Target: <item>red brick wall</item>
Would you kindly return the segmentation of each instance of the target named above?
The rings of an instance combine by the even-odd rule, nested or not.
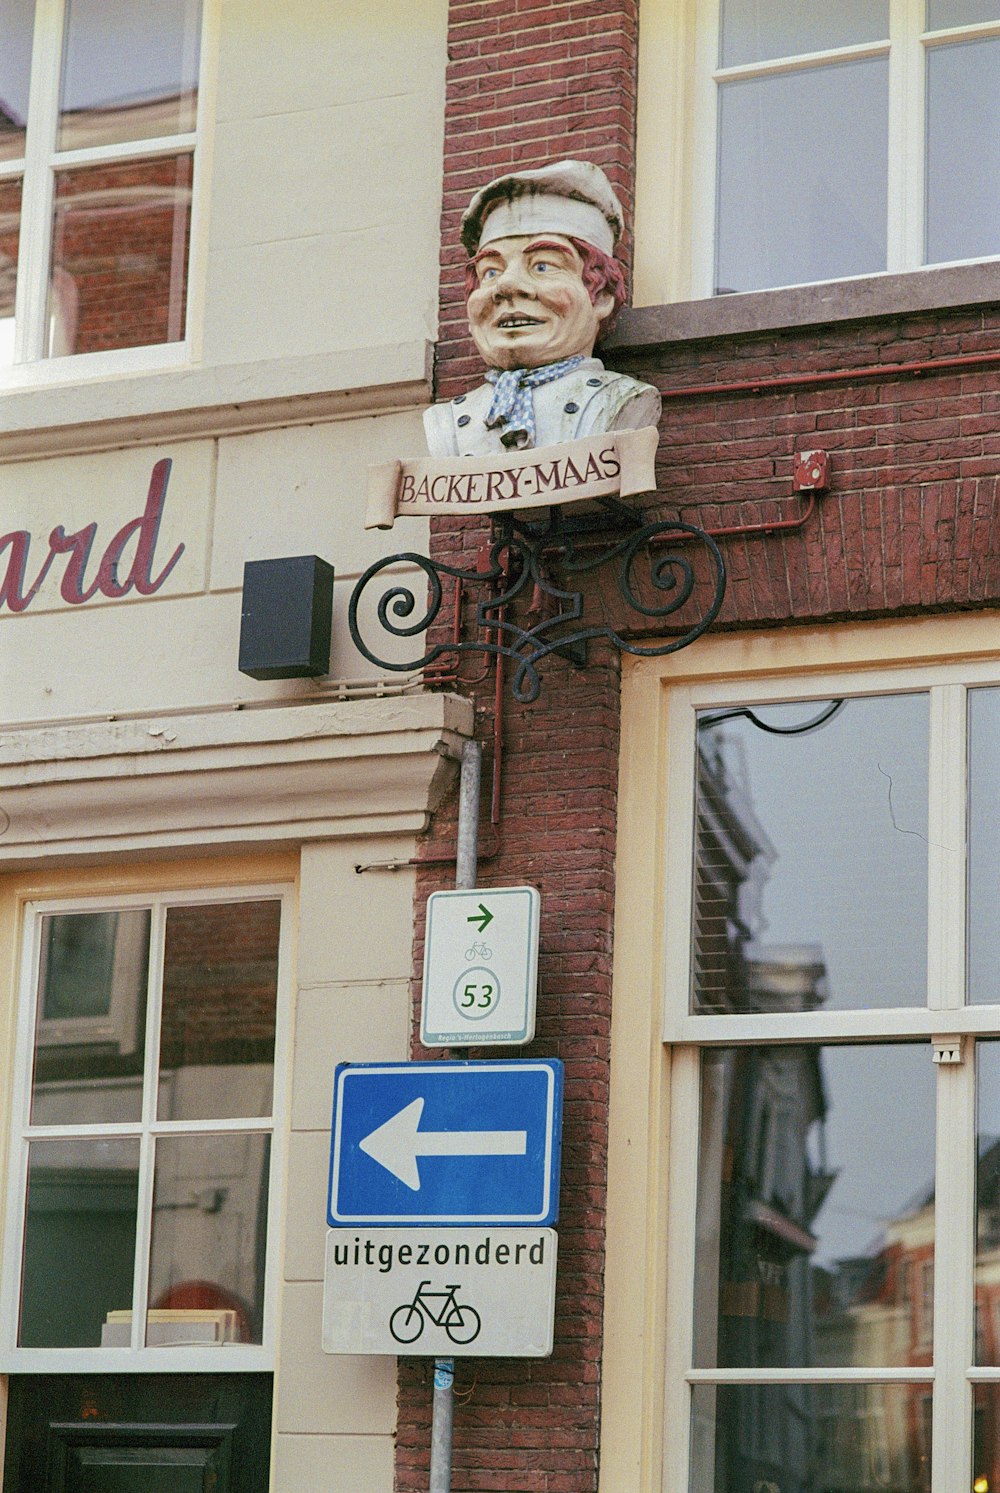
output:
[[[516,706],[507,693],[499,850],[480,865],[480,885],[535,884],[542,898],[538,1028],[534,1045],[508,1054],[558,1056],[567,1064],[555,1352],[548,1360],[457,1360],[453,1493],[480,1490],[521,1493],[594,1493],[597,1478],[615,817],[619,679],[617,657],[598,645],[582,672],[558,657],[545,661],[542,696],[533,706]],[[481,380],[481,365],[466,335],[459,221],[474,189],[514,165],[538,165],[564,156],[595,161],[606,170],[631,216],[637,11],[635,0],[542,0],[454,0],[449,38],[438,395],[445,398]],[[398,1493],[424,1493],[430,1456],[431,1364],[401,1359],[396,1474]],[[439,558],[470,566],[489,532],[474,522],[440,524],[431,544]],[[492,681],[463,687],[477,699],[477,735],[485,744],[482,849],[490,852]],[[454,852],[454,802],[438,816],[423,852],[429,858]],[[428,864],[418,877],[418,915],[431,891],[454,885],[454,866]],[[482,672],[478,664],[462,666],[463,678]]]
[[[830,488],[805,526],[781,536],[721,540],[730,574],[720,625],[756,625],[978,606],[1000,601],[998,478],[1000,471],[1000,357],[988,367],[951,366],[948,360],[1000,350],[1000,311],[990,306],[668,346],[615,360],[665,390],[760,379],[759,390],[666,399],[658,465],[658,514],[673,512],[708,527],[755,523],[794,516],[800,505],[791,495],[794,451],[816,447],[829,450],[832,462]],[[921,372],[878,376],[879,364],[932,363]],[[825,372],[835,375],[829,383],[793,382]],[[792,381],[768,388],[768,380]]]
[[[672,344],[609,356],[609,363],[658,384],[666,393],[653,516],[676,515],[711,528],[795,517],[791,466],[797,448],[825,447],[833,457],[831,489],[802,528],[782,534],[721,539],[730,582],[719,626],[746,627],[983,605],[999,601],[1000,366],[879,375],[877,366],[989,352],[1000,347],[1000,313],[991,306]],[[536,884],[542,897],[538,1036],[529,1051],[566,1061],[566,1116],[555,1353],[550,1360],[457,1360],[453,1493],[595,1493],[597,1485],[618,718],[618,658],[593,644],[587,666],[579,671],[557,657],[542,662],[542,697],[529,707],[505,705],[503,791],[497,837],[483,831],[480,885]],[[636,11],[635,1],[453,0],[449,40],[438,397],[447,398],[478,381],[481,369],[466,335],[458,220],[474,189],[506,169],[574,155],[605,166],[630,214],[632,201]],[[402,1359],[395,1486],[400,1493],[424,1493],[429,1457],[432,1371],[426,1362]],[[423,848],[417,899],[418,921],[430,891],[453,885],[454,802],[439,814]],[[458,686],[476,699],[478,736],[485,743],[483,823],[487,825],[493,721],[492,681],[465,660]],[[434,524],[431,549],[442,560],[471,567],[488,534],[474,521]],[[673,390],[753,380],[754,390],[671,395]],[[596,581],[588,584],[591,608],[615,609],[613,594]],[[839,375],[816,384],[801,379],[818,373]]]

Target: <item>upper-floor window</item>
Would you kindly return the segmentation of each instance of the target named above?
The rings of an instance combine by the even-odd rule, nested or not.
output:
[[[81,353],[102,353],[182,342],[186,334],[189,241],[201,40],[201,0],[132,0],[126,5],[109,5],[106,0],[4,0],[0,52],[0,369]]]
[[[642,112],[638,232],[640,301],[686,298],[767,289],[1000,256],[1000,220],[994,206],[1000,183],[1000,98],[993,82],[1000,67],[1000,0],[850,0],[827,6],[793,4],[786,0],[722,0],[697,6],[693,38],[684,37],[684,20],[675,21],[674,40],[688,40],[691,70],[661,56],[669,39],[655,33],[644,40],[642,67],[647,71]],[[669,141],[663,107],[663,86],[686,103],[674,113],[685,134],[684,150]],[[674,0],[650,0],[653,12]]]

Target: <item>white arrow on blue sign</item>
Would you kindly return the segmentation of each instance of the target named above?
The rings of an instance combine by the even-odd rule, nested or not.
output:
[[[559,1060],[507,1060],[499,1061],[338,1065],[335,1080],[328,1219],[331,1226],[412,1224],[417,1225],[551,1225],[558,1214],[563,1068]]]

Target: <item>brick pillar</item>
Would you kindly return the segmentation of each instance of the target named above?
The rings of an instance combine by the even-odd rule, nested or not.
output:
[[[530,707],[514,703],[507,684],[503,709],[503,786],[499,826],[491,832],[490,803],[494,710],[492,678],[458,686],[476,699],[477,734],[484,746],[480,885],[534,884],[542,898],[538,1028],[533,1046],[508,1055],[562,1057],[567,1068],[555,1351],[549,1360],[457,1360],[453,1493],[597,1493],[615,826],[619,731],[619,659],[607,646],[593,645],[583,670],[555,656],[542,662],[542,697]],[[605,168],[630,216],[632,203],[637,21],[636,0],[510,0],[455,0],[451,9],[446,122],[438,398],[447,398],[480,381],[482,367],[466,333],[459,219],[475,188],[513,166],[534,166],[565,157],[590,160]],[[428,1361],[402,1359],[395,1486],[399,1493],[423,1493],[428,1483],[432,1368]],[[424,845],[416,905],[419,927],[429,892],[454,885],[454,866],[437,860],[455,852],[455,801],[441,810]],[[490,534],[483,524],[450,520],[432,524],[432,553],[468,567]],[[460,673],[470,681],[485,671],[466,659]],[[418,936],[414,965],[419,972],[423,946]]]

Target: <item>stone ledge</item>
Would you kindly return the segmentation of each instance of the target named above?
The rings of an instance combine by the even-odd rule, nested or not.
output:
[[[777,290],[727,295],[703,300],[639,307],[623,311],[612,334],[602,345],[603,353],[623,354],[657,345],[792,329],[852,320],[905,315],[1000,302],[1000,261],[873,276]]]
[[[472,703],[458,696],[431,693],[360,702],[310,702],[297,706],[22,729],[5,733],[0,748],[0,867],[65,864],[86,857],[93,860],[186,852],[209,853],[225,846],[270,847],[295,845],[307,840],[422,832],[456,770],[462,742],[472,731]]]
[[[40,381],[30,386],[0,388],[0,461],[33,459],[205,436],[215,436],[413,408],[430,402],[432,346],[419,342],[236,365],[165,369],[59,383]]]

